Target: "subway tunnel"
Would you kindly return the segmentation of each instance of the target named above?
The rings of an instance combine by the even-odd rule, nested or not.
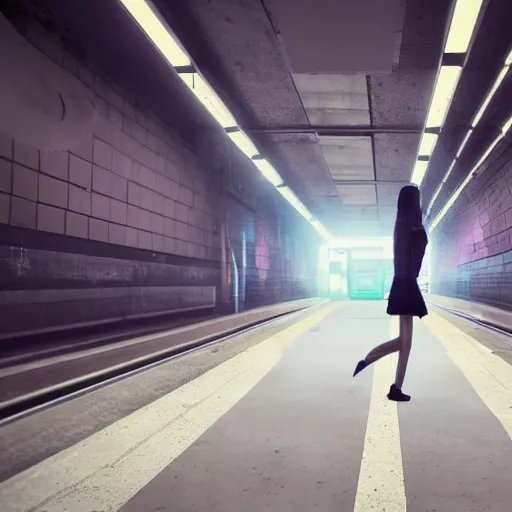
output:
[[[508,0],[186,0],[5,0],[0,7],[0,447],[0,507],[2,511],[263,511],[510,511],[512,489],[512,9]],[[412,349],[403,388],[412,401],[398,404],[386,396],[404,351],[404,323],[386,309],[396,274],[395,227],[399,192],[410,184],[421,191],[422,224],[429,240],[416,281],[429,313],[413,320]],[[397,339],[402,348],[353,377],[355,367],[376,344]]]

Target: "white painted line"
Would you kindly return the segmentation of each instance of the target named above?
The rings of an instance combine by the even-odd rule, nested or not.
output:
[[[487,407],[501,423],[508,434],[512,439],[512,366],[495,354],[489,349],[470,336],[465,333],[436,313],[431,313],[424,323],[427,327],[441,343],[451,358]]]
[[[225,362],[153,403],[133,413],[96,434],[0,484],[0,500],[3,512],[14,512],[29,510],[88,512],[95,510],[117,510],[194,442],[215,422],[227,412],[261,380],[281,358],[285,350],[295,339],[335,308],[329,304],[287,329]]]
[[[354,508],[354,512],[380,511],[399,512],[406,511],[406,502],[398,416],[397,403],[388,400],[386,396],[390,386],[394,382],[397,359],[397,355],[393,354],[384,358],[375,364],[373,384],[365,440],[357,490]],[[397,318],[393,317],[391,323],[391,339],[397,335]]]

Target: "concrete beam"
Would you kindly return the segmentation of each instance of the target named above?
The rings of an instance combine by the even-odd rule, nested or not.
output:
[[[245,128],[246,132],[253,133],[282,134],[314,134],[334,136],[361,136],[386,133],[403,134],[416,134],[422,132],[422,126],[416,126],[400,125],[380,126],[376,127],[368,125],[332,125],[328,126],[320,125],[308,125],[306,126],[281,126],[271,127]]]

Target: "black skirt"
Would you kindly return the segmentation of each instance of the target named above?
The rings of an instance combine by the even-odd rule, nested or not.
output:
[[[422,318],[428,314],[427,308],[416,279],[404,277],[394,277],[388,300],[387,313],[390,315],[416,316]]]

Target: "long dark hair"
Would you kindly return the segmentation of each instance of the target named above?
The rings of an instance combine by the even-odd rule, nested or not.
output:
[[[398,233],[408,233],[415,229],[422,229],[422,214],[419,188],[413,185],[406,185],[400,191],[397,206],[397,215],[395,225],[394,234],[395,242]]]

